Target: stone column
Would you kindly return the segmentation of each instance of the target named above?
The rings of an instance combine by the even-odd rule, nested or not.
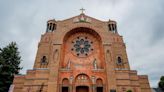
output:
[[[94,83],[92,86],[92,92],[96,92],[96,85]]]
[[[104,46],[104,50],[106,57],[105,56],[106,65],[106,69],[107,79],[106,83],[107,87],[106,85],[107,89],[108,92],[111,90],[109,89],[116,89],[116,80],[115,69],[114,65],[115,67],[115,63],[113,59],[113,54],[111,50],[112,49],[113,49],[111,45],[109,44],[105,44]]]
[[[70,83],[69,88],[69,92],[73,92],[73,76],[71,74],[70,79]]]
[[[59,59],[60,56],[60,53],[61,45],[59,44],[53,44],[53,45],[50,50],[52,50],[52,52],[50,54],[50,59],[49,66],[50,64],[49,69],[49,74],[48,87],[48,91],[46,92],[55,92],[59,91],[60,86],[58,84],[58,79],[59,81],[58,77],[59,71],[58,72],[59,68],[60,57]],[[54,58],[53,59],[54,52],[55,54]]]

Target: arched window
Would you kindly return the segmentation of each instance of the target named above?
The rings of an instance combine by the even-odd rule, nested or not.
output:
[[[69,80],[66,78],[65,77],[62,81],[63,86],[64,85],[68,85],[69,84]]]
[[[41,59],[40,64],[41,62],[40,67],[41,68],[47,68],[48,64],[48,61],[46,56],[43,56]]]
[[[112,31],[111,25],[109,23],[108,26],[109,31]]]
[[[112,31],[116,30],[115,29],[115,27],[113,23],[112,25]]]
[[[52,30],[52,23],[50,23],[49,31],[50,30]]]
[[[53,26],[52,31],[56,30],[56,24],[54,22]]]
[[[49,32],[49,28],[50,24],[48,23],[47,22],[47,27],[46,32]]]
[[[96,84],[99,85],[103,85],[103,82],[101,78],[99,78],[96,80]]]
[[[43,56],[41,60],[41,63],[47,63],[47,59],[46,56]]]
[[[103,92],[103,82],[101,78],[98,78],[96,81],[96,86],[97,84],[96,91],[97,92]]]
[[[62,81],[62,92],[69,92],[69,86],[68,88],[69,84],[69,80],[66,78],[65,77]]]
[[[117,57],[117,64],[122,64],[122,60],[121,57]]]

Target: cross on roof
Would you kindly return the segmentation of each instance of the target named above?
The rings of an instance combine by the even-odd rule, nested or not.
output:
[[[86,9],[82,8],[80,10],[83,14],[85,10]]]

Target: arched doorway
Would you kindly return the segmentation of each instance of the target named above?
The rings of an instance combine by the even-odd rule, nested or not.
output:
[[[89,87],[87,86],[77,86],[76,88],[76,92],[89,92]]]
[[[90,92],[90,87],[89,86],[91,85],[91,81],[88,75],[84,74],[80,74],[76,76],[75,81],[75,85],[76,89],[75,87],[76,91],[74,92]]]

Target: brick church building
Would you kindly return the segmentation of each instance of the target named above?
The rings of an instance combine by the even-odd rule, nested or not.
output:
[[[124,42],[122,36],[118,33],[117,29],[117,25],[116,21],[111,20],[107,21],[102,21],[88,16],[83,13],[79,15],[68,19],[58,21],[54,20],[49,20],[47,23],[47,29],[45,33],[41,37],[41,39],[38,45],[38,48],[33,69],[27,71],[27,75],[16,75],[13,82],[14,88],[14,92],[127,92],[129,89],[133,92],[151,92],[149,83],[147,75],[137,75],[137,70],[131,70],[128,60],[125,43]]]

